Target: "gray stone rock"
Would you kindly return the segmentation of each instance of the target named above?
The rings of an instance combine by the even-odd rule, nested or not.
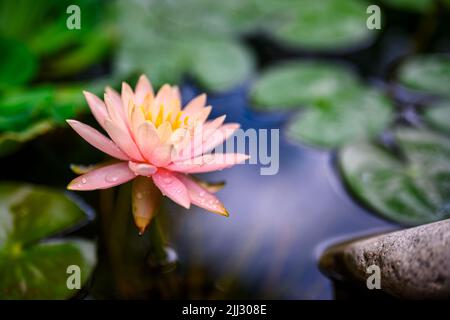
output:
[[[323,272],[332,278],[344,281],[350,281],[357,284],[362,288],[367,288],[366,284],[367,278],[373,273],[366,273],[367,268],[372,265],[376,265],[380,268],[381,282],[381,290],[396,297],[411,299],[443,299],[450,298],[450,219],[395,232],[358,239],[335,245],[325,250],[320,260],[320,267]]]

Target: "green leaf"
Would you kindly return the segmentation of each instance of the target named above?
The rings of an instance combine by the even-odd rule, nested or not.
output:
[[[193,75],[205,88],[216,91],[221,91],[229,89],[243,81],[250,73],[253,66],[253,58],[238,42],[232,32],[234,28],[229,22],[224,5],[218,4],[203,0],[177,0],[172,2],[164,1],[146,3],[136,1],[118,2],[117,19],[118,30],[121,36],[121,41],[115,61],[115,73],[124,77],[134,74],[146,73],[155,85],[159,86],[164,83],[178,83],[186,73]]]
[[[398,144],[403,155],[403,159],[374,145],[367,143],[358,143],[347,146],[340,151],[338,159],[342,175],[354,196],[370,208],[387,218],[403,224],[412,225],[417,225],[450,217],[450,139],[429,132],[412,129],[400,129],[395,132]]]
[[[417,90],[436,95],[440,95],[449,97],[450,95],[449,85],[450,81],[450,56],[436,54],[434,55],[418,56],[410,58],[403,63],[399,70],[398,77],[401,83],[410,89]]]
[[[37,187],[32,185],[13,183],[0,183],[0,207],[1,217],[0,228],[0,246],[7,241],[19,242],[23,245],[29,245],[43,238],[51,236],[57,233],[81,223],[86,220],[86,213],[64,193],[45,187]]]
[[[44,114],[46,109],[52,103],[54,92],[51,87],[42,87],[34,89],[9,91],[0,101],[0,131],[20,131],[29,127],[31,123],[42,120]]]
[[[450,134],[450,101],[441,101],[431,105],[425,110],[424,115],[425,121],[433,128],[447,134]]]
[[[324,0],[320,1],[312,0],[299,0],[295,1],[285,1],[286,5],[282,13],[286,16],[285,20],[275,32],[276,36],[287,43],[308,49],[317,50],[345,49],[369,41],[377,32],[373,30],[369,30],[366,25],[366,21],[368,17],[366,10],[370,3],[364,1],[352,0],[340,1],[342,0]]]
[[[80,269],[80,283],[82,284],[86,282],[93,270],[95,263],[95,247],[91,242],[80,240],[61,240],[41,243],[26,249],[16,246],[12,252],[0,254],[2,258],[0,261],[0,299],[8,299],[12,300],[21,299],[64,299],[69,298],[75,294],[78,290],[70,290],[67,285],[68,278],[72,275],[67,272],[69,266],[78,266]]]
[[[194,58],[191,65],[191,72],[200,83],[202,85],[213,91],[224,91],[229,89],[248,78],[253,68],[253,62],[251,57],[245,48],[237,43],[229,41],[209,41],[197,45],[195,48],[196,53],[192,55]]]
[[[360,85],[355,76],[345,68],[339,65],[322,62],[307,61],[307,62],[286,63],[278,66],[273,67],[262,73],[252,88],[250,95],[256,109],[261,110],[270,110],[291,109],[303,106],[308,106],[317,102],[332,100],[337,93],[346,90],[352,90]]]
[[[81,283],[85,283],[92,271],[95,263],[95,249],[92,242],[72,239],[44,241],[41,240],[75,227],[86,220],[86,213],[64,193],[50,188],[18,183],[4,183],[0,184],[0,299],[62,299],[71,297],[77,291],[68,289],[66,282],[69,276],[66,269],[73,264],[81,268]]]
[[[13,39],[0,38],[0,89],[4,89],[24,84],[33,78],[37,70],[37,59],[29,50],[26,45]]]
[[[361,90],[348,91],[342,94],[337,95],[331,100],[319,103],[299,114],[288,124],[287,131],[289,136],[293,138],[312,145],[323,147],[338,147],[362,138],[371,138],[376,136],[386,128],[391,120],[393,112],[393,107],[389,100],[377,91],[366,89],[359,89]]]

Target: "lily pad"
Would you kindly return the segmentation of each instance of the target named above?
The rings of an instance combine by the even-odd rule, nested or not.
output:
[[[275,36],[287,43],[308,49],[315,50],[346,49],[353,46],[366,43],[378,32],[367,29],[366,22],[368,17],[366,10],[370,3],[364,1],[350,0],[345,1],[335,0],[326,0],[322,1],[308,0],[298,0],[296,1],[286,1],[285,14],[287,16],[285,22],[277,29],[275,29]]]
[[[450,82],[450,56],[437,54],[433,55],[426,55],[413,57],[405,61],[399,70],[399,75],[398,75],[400,82],[408,88],[414,90],[416,90],[435,95],[440,95],[448,97],[450,96],[449,84]]]
[[[231,26],[226,22],[226,17],[220,9],[223,5],[215,5],[209,1],[197,0],[182,1],[146,3],[137,1],[119,2],[117,11],[118,27],[122,40],[116,57],[115,66],[116,72],[125,76],[130,74],[143,72],[148,74],[156,85],[160,85],[166,82],[173,83],[179,82],[184,74],[190,74],[209,90],[218,91],[227,90],[245,80],[252,68],[252,58],[230,33]]]
[[[341,172],[347,184],[354,196],[366,205],[388,219],[407,225],[417,225],[450,217],[450,139],[430,132],[414,129],[398,129],[395,134],[402,157],[387,151],[378,146],[368,143],[358,143],[347,146],[340,151],[338,159]]]
[[[80,267],[82,284],[88,279],[95,263],[95,249],[93,243],[84,240],[70,239],[43,241],[44,239],[75,227],[86,220],[86,214],[82,209],[63,193],[49,188],[17,183],[0,183],[0,299],[62,299],[71,297],[77,291],[68,289],[66,282],[68,277],[67,268],[72,265]]]
[[[450,101],[441,101],[430,106],[425,110],[424,117],[426,122],[433,128],[447,134],[450,134]]]
[[[331,101],[338,92],[349,90],[353,90],[360,86],[357,79],[354,74],[342,66],[335,64],[313,61],[306,62],[287,63],[274,67],[263,72],[252,88],[250,95],[255,109],[262,111],[292,109],[304,106],[308,106],[321,101]]]
[[[321,103],[317,103],[312,107],[299,114],[288,124],[287,131],[290,137],[312,145],[323,147],[338,147],[362,138],[372,138],[376,136],[388,126],[392,118],[393,112],[393,107],[390,101],[383,95],[375,90],[365,89],[360,89],[336,95],[333,100],[325,101]]]
[[[209,41],[195,47],[195,58],[192,62],[191,67],[191,72],[202,85],[214,91],[223,91],[241,82],[249,76],[253,68],[253,61],[246,48],[239,44],[231,41]]]

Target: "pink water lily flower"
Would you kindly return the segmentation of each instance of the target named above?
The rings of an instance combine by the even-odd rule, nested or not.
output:
[[[151,82],[144,76],[140,76],[134,92],[126,82],[122,84],[121,94],[110,88],[106,88],[103,101],[92,93],[83,92],[94,117],[110,138],[91,127],[76,120],[67,120],[68,124],[91,145],[118,160],[117,162],[98,166],[73,180],[67,187],[71,190],[90,190],[110,188],[133,180],[132,193],[133,216],[141,234],[149,224],[157,210],[163,194],[186,209],[193,204],[218,214],[229,216],[223,205],[208,187],[188,174],[208,172],[226,168],[249,159],[247,155],[234,153],[208,153],[234,133],[240,126],[234,123],[223,124],[225,115],[210,121],[206,121],[211,111],[211,106],[206,106],[206,94],[199,95],[182,108],[180,92],[176,86],[163,85],[155,96]]]

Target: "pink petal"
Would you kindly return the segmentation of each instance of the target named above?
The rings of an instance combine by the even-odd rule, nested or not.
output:
[[[162,197],[161,193],[157,187],[154,184],[150,178],[144,177],[138,177],[133,180],[132,189],[132,202],[133,216],[135,223],[139,230],[139,234],[144,234],[143,233],[150,223],[152,218],[156,215],[161,203]]]
[[[171,98],[172,93],[172,89],[170,85],[169,85],[166,84],[161,87],[156,96],[154,102],[155,107],[159,110],[160,106],[163,105],[166,107],[169,105]]]
[[[78,177],[71,181],[67,188],[70,190],[78,190],[83,191],[100,189],[104,189],[116,186],[127,182],[136,177],[133,171],[130,170],[127,162],[121,162],[116,164],[106,166],[96,169]]]
[[[158,167],[167,165],[171,162],[173,146],[170,144],[159,144],[152,152],[151,159],[151,163]]]
[[[202,153],[206,153],[212,150],[217,146],[221,144],[231,136],[233,135],[236,130],[240,128],[240,125],[236,123],[227,123],[215,131],[208,139],[203,142],[202,149]],[[194,155],[197,156],[198,154]]]
[[[168,170],[186,173],[200,173],[213,171],[220,170],[227,168],[244,161],[250,157],[244,154],[233,154],[231,153],[227,154],[217,153],[200,156],[196,158],[191,159],[181,162],[173,163],[166,167]]]
[[[127,129],[123,129],[123,128],[119,126],[109,119],[105,120],[105,129],[111,138],[120,148],[124,152],[131,158],[139,162],[143,162],[144,160],[139,150],[134,141],[131,137]]]
[[[202,129],[201,127],[195,129],[199,131],[194,131],[194,138],[188,143],[179,151],[177,153],[174,159],[173,158],[174,162],[181,161],[196,157],[202,154],[210,151],[230,137],[241,125],[234,123],[229,123],[222,126],[216,130],[211,134],[208,128],[204,128],[209,124],[205,124]]]
[[[141,75],[137,83],[135,90],[135,101],[138,106],[139,106],[143,103],[144,99],[147,94],[154,95],[153,89],[151,84],[147,77],[145,75]]]
[[[125,119],[125,114],[122,108],[122,103],[118,104],[117,103],[114,99],[107,94],[104,94],[104,99],[108,113],[109,117],[116,125],[121,127],[124,131],[128,127],[126,117]]]
[[[127,106],[123,106],[121,97],[119,93],[115,90],[110,87],[106,87],[106,94],[110,99],[112,103],[119,112],[122,117],[125,117],[125,107]]]
[[[130,113],[131,108],[135,103],[135,99],[134,94],[132,89],[126,82],[122,82],[121,97],[124,114],[128,116]]]
[[[161,190],[162,194],[168,197],[178,204],[188,209],[190,208],[190,200],[188,192],[184,184],[173,174],[169,171],[163,169],[159,169],[152,177],[153,181],[157,187]]]
[[[115,158],[122,160],[129,160],[129,157],[112,141],[95,129],[87,125],[75,120],[67,120],[67,123],[84,139],[93,146],[105,153]]]
[[[201,94],[190,101],[183,110],[186,114],[187,115],[192,115],[198,112],[205,106],[206,102],[206,98],[207,98],[206,94]]]
[[[153,151],[159,143],[159,139],[157,131],[153,124],[148,122],[143,122],[138,128],[136,136],[136,140],[139,148],[142,154],[147,160],[147,161],[151,161]]]
[[[212,212],[225,216],[229,216],[228,212],[223,205],[216,196],[209,192],[189,177],[185,175],[181,174],[176,174],[177,177],[187,188],[191,203]]]
[[[106,109],[106,107],[103,101],[95,95],[89,92],[85,91],[83,91],[83,93],[87,101],[91,111],[95,118],[98,123],[99,123],[103,128],[105,119],[108,117],[108,113]]]
[[[157,171],[157,169],[155,166],[145,163],[138,163],[130,161],[129,162],[129,168],[137,175],[149,177]]]

